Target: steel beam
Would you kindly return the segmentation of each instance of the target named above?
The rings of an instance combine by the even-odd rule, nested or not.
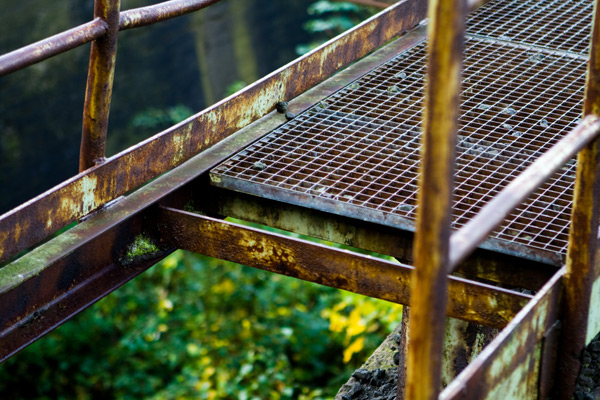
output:
[[[158,224],[161,235],[175,247],[297,278],[401,304],[410,304],[410,277],[414,267],[345,250],[341,250],[311,242],[167,207],[161,207]],[[450,299],[447,310],[449,316],[493,327],[504,327],[532,296],[466,280],[452,276],[449,280]]]
[[[207,188],[203,181],[189,187],[190,192],[184,198],[184,203],[189,201],[193,207],[210,215],[222,215],[260,224],[378,253],[395,257],[401,262],[411,264],[413,260],[413,233],[373,223],[281,202],[218,188]],[[477,249],[459,265],[455,272],[460,276],[470,279],[499,283],[506,287],[522,288],[537,291],[547,282],[560,267],[528,260],[521,258],[483,249]],[[183,203],[173,204],[183,208]]]
[[[132,212],[131,203],[144,202],[144,197],[136,197],[103,211],[35,249],[26,255],[0,269],[0,362],[9,357],[153,265],[173,249],[161,248],[141,255],[128,257],[128,250],[138,236],[151,243],[159,243],[158,239],[153,239],[143,218],[150,216]]]
[[[540,357],[541,341],[555,325],[559,315],[563,285],[563,279],[566,269],[562,268],[518,314],[482,352],[440,395],[440,400],[458,399],[463,400],[500,399],[532,399],[537,398],[540,369]]]

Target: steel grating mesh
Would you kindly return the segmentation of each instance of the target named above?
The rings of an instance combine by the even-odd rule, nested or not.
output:
[[[466,34],[530,45],[534,45],[547,48],[553,51],[560,50],[587,55],[593,8],[593,0],[522,0],[518,1],[492,0],[476,10],[470,17]]]
[[[220,186],[381,223],[410,229],[414,226],[419,160],[419,148],[425,67],[426,43],[421,43],[339,91],[215,168],[211,173],[213,183]],[[548,52],[532,47],[469,35],[466,42],[460,124],[456,164],[453,227],[460,227],[470,219],[519,173],[577,123],[580,117],[585,79],[585,59],[564,51]],[[573,159],[528,201],[515,211],[493,235],[502,242],[518,243],[540,250],[565,253],[575,166]],[[484,12],[475,14],[475,22],[483,21]]]

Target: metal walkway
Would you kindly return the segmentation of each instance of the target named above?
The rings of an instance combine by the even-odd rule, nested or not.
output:
[[[400,228],[414,230],[420,160],[421,115],[423,111],[426,43],[424,39],[391,60],[364,75],[212,170],[212,182],[218,186]],[[537,158],[577,125],[581,116],[592,8],[592,1],[517,2],[491,1],[470,16],[468,22],[457,149],[452,227],[460,228],[480,211],[483,206]],[[501,240],[489,240],[483,247],[540,260],[549,260],[566,253],[576,160],[572,160],[508,218],[490,237]],[[566,31],[574,35],[556,35]]]

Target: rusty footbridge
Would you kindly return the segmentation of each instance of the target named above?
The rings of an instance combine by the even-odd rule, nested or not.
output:
[[[110,158],[104,156],[119,31],[156,23],[207,7],[219,0],[173,0],[138,9],[120,10],[120,0],[95,0],[95,15],[91,21],[0,57],[0,77],[81,45],[92,42],[84,108],[79,174],[0,217],[0,361],[6,359],[179,248],[405,305],[402,324],[403,336],[397,394],[398,399],[495,399],[572,398],[584,348],[600,331],[600,269],[597,257],[600,199],[600,0],[400,0],[354,28],[198,114]],[[399,263],[229,222],[227,216],[395,257]],[[468,364],[454,362],[466,337],[449,337],[447,326],[454,321],[476,329],[474,340],[494,332]],[[132,256],[131,250],[140,239],[152,244],[150,252]],[[445,362],[458,366],[448,373]],[[384,1],[363,0],[378,6]]]

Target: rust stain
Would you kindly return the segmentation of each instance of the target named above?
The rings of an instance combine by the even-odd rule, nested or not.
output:
[[[563,378],[558,386],[559,398],[569,398],[574,391],[578,372],[581,366],[579,357],[586,343],[594,335],[589,331],[589,318],[595,313],[590,311],[590,304],[596,272],[598,244],[598,220],[600,216],[600,139],[596,139],[579,153],[573,199],[573,203],[566,262],[567,269],[565,289],[565,309],[563,327],[570,335],[562,335],[558,362],[560,374]],[[599,116],[600,112],[600,12],[598,2],[595,2],[593,24],[590,42],[590,49],[583,112],[587,119],[591,115]]]
[[[221,0],[172,0],[149,6],[132,9],[122,12],[120,16],[119,29],[122,30],[145,26],[176,17],[207,7],[220,1]]]
[[[407,375],[405,399],[410,400],[437,399],[441,387],[442,353],[447,295],[447,272],[449,264],[449,246],[456,139],[458,127],[458,112],[464,38],[464,21],[466,14],[466,3],[449,0],[429,0],[429,38],[427,76],[421,152],[421,160],[414,253],[415,272],[412,278],[411,291],[414,295],[411,301],[411,315],[409,329],[411,336],[411,345],[408,349],[406,370]]]
[[[562,268],[519,313],[509,324],[459,376],[441,393],[440,398],[444,400],[454,399],[458,400],[490,398],[501,393],[507,396],[511,392],[505,390],[510,387],[519,387],[527,396],[536,394],[539,371],[540,342],[558,319],[563,284],[562,280],[566,269]],[[532,366],[532,368],[522,366]]]
[[[162,235],[166,238],[171,238],[174,246],[191,251],[282,274],[402,304],[409,304],[410,278],[412,267],[348,251],[336,249],[305,241],[275,234],[169,208],[161,208],[159,223]],[[503,327],[531,297],[462,279],[451,277],[449,283],[448,315],[495,327]],[[497,301],[484,301],[489,297],[498,297]]]
[[[82,45],[105,35],[108,30],[107,24],[98,17],[91,21],[79,26],[22,48],[0,56],[0,77],[11,73]]]

